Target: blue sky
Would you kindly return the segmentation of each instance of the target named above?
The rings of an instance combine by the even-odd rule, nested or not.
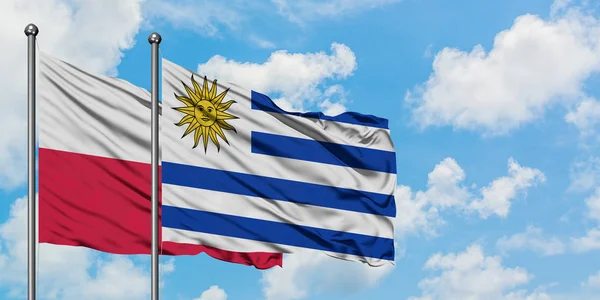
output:
[[[39,49],[94,72],[114,75],[149,89],[150,49],[146,39],[153,30],[162,34],[161,56],[190,69],[269,94],[283,108],[337,113],[347,110],[388,118],[396,150],[398,173],[396,237],[398,251],[395,267],[374,269],[321,256],[285,256],[283,269],[264,271],[214,260],[205,256],[164,258],[162,299],[284,299],[600,299],[600,145],[597,132],[600,121],[600,5],[593,1],[537,0],[525,1],[361,0],[259,1],[124,0],[96,1],[37,0],[24,4],[11,0],[0,3],[1,37],[0,88],[6,93],[0,100],[9,115],[0,122],[0,163],[6,166],[0,175],[0,299],[23,298],[25,285],[24,228],[23,201],[15,200],[26,195],[24,143],[25,127],[25,37],[21,31],[30,19],[40,27]],[[149,273],[148,257],[115,257],[83,248],[40,246],[40,288],[43,299],[148,299]]]

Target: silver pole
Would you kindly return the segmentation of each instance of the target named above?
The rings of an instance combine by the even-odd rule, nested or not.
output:
[[[36,234],[37,227],[36,216],[36,197],[35,193],[36,189],[36,162],[35,158],[36,140],[36,37],[39,32],[38,27],[34,24],[28,24],[25,29],[24,32],[28,40],[28,151],[28,244],[28,300],[36,300],[36,247],[37,243]]]
[[[159,45],[161,41],[161,36],[157,33],[151,33],[148,40],[151,45],[151,91],[152,95],[151,104],[151,156],[152,178],[152,190],[151,199],[152,209],[151,211],[152,215],[151,270],[151,300],[159,300],[159,266],[158,247],[159,243],[158,212],[158,189],[159,139],[159,128],[158,123],[159,119],[158,104],[158,83]]]

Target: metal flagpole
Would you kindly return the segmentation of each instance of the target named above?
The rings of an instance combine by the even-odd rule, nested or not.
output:
[[[158,71],[159,57],[158,53],[161,40],[161,36],[157,33],[151,33],[148,40],[151,45],[151,91],[152,95],[151,102],[151,156],[152,178],[152,190],[151,199],[152,211],[151,209],[152,217],[151,268],[151,300],[159,300],[159,266],[158,247],[159,243],[158,213],[158,184],[159,144],[158,142],[159,136],[158,88]]]
[[[36,187],[36,162],[35,158],[36,136],[36,42],[36,37],[39,31],[35,24],[28,24],[24,31],[28,41],[28,300],[36,300],[36,248],[37,242],[36,235],[37,231],[36,212],[36,197],[35,193]]]

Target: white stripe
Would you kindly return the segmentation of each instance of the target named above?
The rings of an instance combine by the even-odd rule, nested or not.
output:
[[[366,235],[393,239],[394,235],[392,222],[390,218],[375,215],[294,203],[207,190],[198,189],[172,185],[163,184],[162,196],[164,205],[244,217],[326,229],[344,232],[348,232]]]
[[[150,92],[123,80],[95,74],[88,73],[44,53],[40,53],[40,63],[38,87],[38,115],[40,142],[40,147],[44,148],[126,160],[150,163]]]
[[[314,119],[285,114],[273,113],[266,113],[271,116],[268,120],[273,123],[267,124],[262,128],[265,132],[280,135],[305,139],[310,139],[332,143],[394,152],[394,147],[390,135],[389,130],[361,125],[338,122],[328,120]]]
[[[204,245],[232,252],[262,252],[281,253],[318,252],[325,253],[330,256],[346,260],[363,262],[373,266],[383,266],[394,262],[388,260],[372,258],[340,253],[328,252],[323,251],[284,245],[268,243],[252,240],[203,233],[178,229],[163,227],[162,230],[163,241],[180,243]]]

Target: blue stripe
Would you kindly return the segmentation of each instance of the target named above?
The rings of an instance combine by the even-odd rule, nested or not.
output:
[[[386,151],[319,141],[291,137],[258,132],[251,132],[252,153],[262,154],[315,162],[342,166],[396,174],[396,157],[395,152]]]
[[[172,163],[162,161],[162,183],[168,184],[256,197],[318,206],[350,211],[395,217],[396,211],[394,196],[389,195],[308,183],[248,174],[200,167]]]
[[[332,121],[373,127],[387,129],[389,129],[388,120],[383,118],[378,117],[371,115],[365,115],[353,112],[345,112],[336,116],[327,116],[320,112],[309,112],[305,113],[293,112],[288,112],[281,109],[267,96],[257,92],[253,91],[251,92],[252,104],[252,109],[269,112],[299,116],[308,118]]]
[[[392,239],[324,229],[263,220],[202,211],[163,205],[162,210],[162,226],[171,228],[211,234],[252,240],[270,243],[300,247],[326,251],[387,260],[394,260],[394,244]]]

